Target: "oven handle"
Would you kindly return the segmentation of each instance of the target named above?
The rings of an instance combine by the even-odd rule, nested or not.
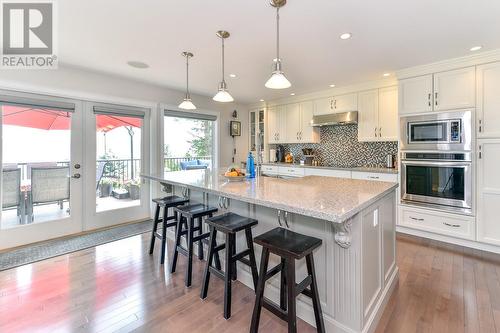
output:
[[[469,167],[473,164],[472,163],[471,161],[455,162],[457,161],[428,161],[402,160],[401,163],[406,166],[407,165],[412,165],[433,166],[442,166],[461,167]]]

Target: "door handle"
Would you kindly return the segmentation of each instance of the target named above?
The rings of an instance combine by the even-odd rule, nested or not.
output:
[[[81,178],[81,175],[78,173],[76,173],[71,177],[77,179]]]

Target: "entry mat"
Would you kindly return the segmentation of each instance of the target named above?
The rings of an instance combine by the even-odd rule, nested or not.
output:
[[[41,242],[33,245],[29,245],[6,252],[0,253],[0,271],[9,269],[65,254],[111,242],[151,231],[152,227],[152,220],[146,221],[119,226],[104,230],[93,232],[87,234],[62,238],[58,239]]]

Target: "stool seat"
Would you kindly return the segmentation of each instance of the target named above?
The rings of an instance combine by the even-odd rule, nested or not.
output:
[[[178,206],[173,209],[180,213],[186,217],[190,217],[194,218],[207,215],[213,213],[217,212],[218,209],[216,207],[212,207],[202,204],[189,204],[191,205]]]
[[[175,205],[179,205],[184,204],[189,202],[189,199],[173,195],[171,196],[165,196],[167,197],[153,199],[152,201],[158,205],[162,206],[160,207]]]
[[[241,216],[234,213],[229,212],[207,219],[206,222],[207,224],[214,227],[218,230],[225,233],[235,233],[258,224],[258,220],[250,218]]]
[[[322,244],[322,240],[317,238],[301,234],[282,228],[276,228],[254,238],[254,242],[260,245],[268,248],[271,252],[288,257],[292,257],[296,259],[300,259],[307,255]]]

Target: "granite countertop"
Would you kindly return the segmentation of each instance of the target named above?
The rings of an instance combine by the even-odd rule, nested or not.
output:
[[[208,170],[171,171],[158,175],[141,174],[144,178],[178,186],[184,186],[190,189],[222,196],[232,199],[271,208],[284,210],[293,213],[338,223],[342,223],[397,188],[396,183],[329,177],[311,176],[292,179],[283,179],[268,177],[258,177],[254,179],[237,182],[229,182],[223,175],[223,170]]]
[[[309,168],[323,169],[332,170],[357,171],[362,172],[382,173],[393,174],[399,174],[399,170],[396,168],[374,167],[352,167],[348,168],[344,167],[317,166],[306,165],[302,165],[294,163],[274,162],[276,163],[270,162],[266,163],[262,163],[262,165],[290,166],[294,167]]]

